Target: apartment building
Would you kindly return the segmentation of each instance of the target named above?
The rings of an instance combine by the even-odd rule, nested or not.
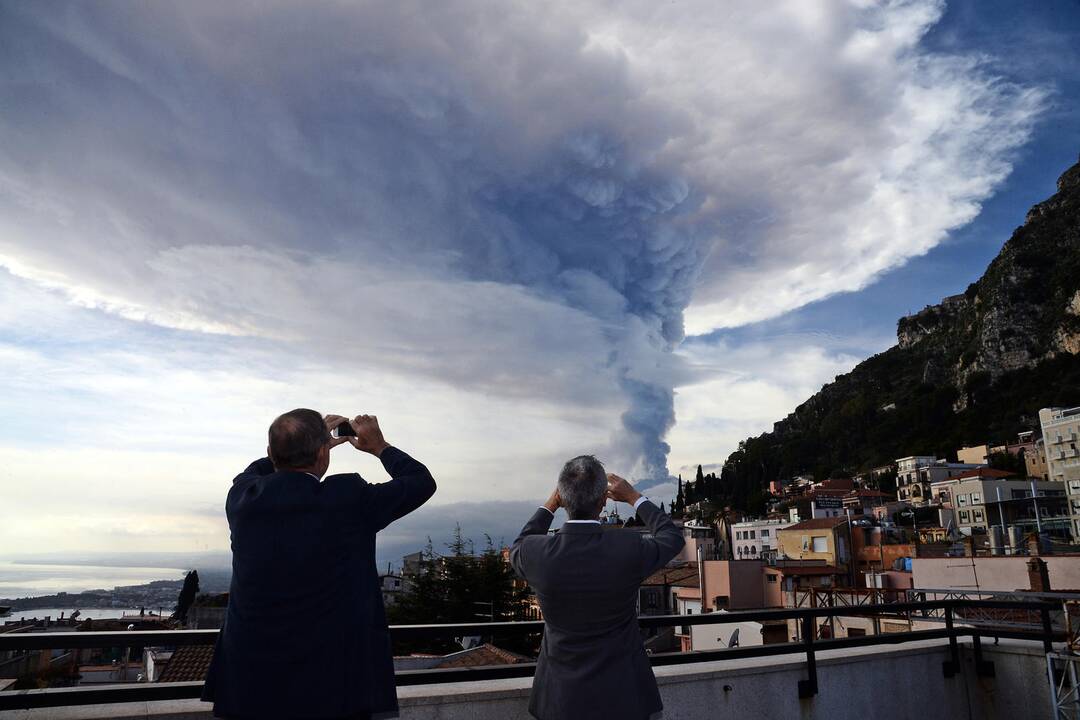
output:
[[[984,532],[994,525],[1021,526],[1025,532],[1034,531],[1038,523],[1046,530],[1063,522],[1065,486],[1061,482],[1018,479],[1003,471],[982,468],[956,477],[935,483],[932,487],[932,497],[944,507],[951,510],[954,526],[966,535],[978,529]],[[1037,504],[1032,501],[1032,485],[1038,500]],[[1036,515],[1041,516],[1041,524],[1036,521]]]
[[[911,456],[897,459],[898,474],[897,481],[897,496],[899,500],[918,505],[927,504],[931,499],[931,487],[933,483],[948,479],[966,471],[980,467],[982,463],[949,463],[932,456]]]
[[[1063,483],[1069,500],[1070,529],[1074,538],[1080,538],[1080,444],[1080,407],[1064,408],[1042,408],[1039,413],[1049,480]]]
[[[778,531],[795,524],[787,520],[779,519],[764,519],[735,523],[732,527],[733,543],[733,557],[738,560],[749,559],[765,559],[776,554]]]

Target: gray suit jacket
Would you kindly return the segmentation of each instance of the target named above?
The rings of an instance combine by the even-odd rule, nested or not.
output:
[[[668,563],[685,544],[679,528],[649,500],[640,504],[638,514],[649,530],[648,536],[622,529],[605,530],[598,524],[565,524],[556,536],[546,534],[554,517],[545,508],[538,509],[512,546],[510,558],[515,571],[528,582],[537,595],[544,616],[545,628],[530,700],[530,713],[541,720],[574,720],[605,717],[633,719],[646,718],[663,709],[654,675],[643,645],[635,608],[640,581]]]

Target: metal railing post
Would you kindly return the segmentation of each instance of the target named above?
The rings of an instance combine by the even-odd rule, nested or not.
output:
[[[807,679],[798,681],[798,694],[800,699],[813,698],[818,692],[818,685],[816,669],[816,658],[813,646],[815,623],[815,617],[808,615],[803,618],[803,643],[807,661]]]
[[[945,678],[950,678],[957,674],[959,670],[959,652],[956,632],[954,627],[953,614],[953,607],[950,601],[944,608],[946,629],[948,633],[950,653],[950,659],[943,663],[943,673]]]
[[[981,641],[981,636],[976,633],[973,637],[973,644],[976,670],[976,674],[980,677],[995,677],[995,670],[994,663],[985,660],[982,652]]]
[[[1053,630],[1048,607],[1042,607],[1040,610],[1043,632],[1043,640],[1044,652],[1049,653],[1053,651]]]

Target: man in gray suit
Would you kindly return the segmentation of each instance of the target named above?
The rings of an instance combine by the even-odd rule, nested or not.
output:
[[[662,706],[654,675],[643,646],[636,611],[637,592],[641,581],[670,561],[685,544],[681,533],[671,519],[621,477],[606,474],[602,464],[593,456],[580,456],[565,463],[552,496],[530,519],[512,546],[510,557],[514,569],[536,592],[546,623],[530,699],[530,713],[541,720],[575,720],[608,717],[634,720],[659,717]],[[650,532],[646,535],[620,529],[605,531],[598,519],[607,498],[631,504]],[[557,535],[547,534],[557,508],[566,507],[569,518]]]

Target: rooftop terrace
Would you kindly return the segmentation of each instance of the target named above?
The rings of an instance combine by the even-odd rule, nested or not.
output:
[[[798,641],[686,653],[658,653],[651,656],[665,706],[665,718],[738,717],[769,718],[840,718],[864,716],[884,720],[916,717],[1020,720],[1054,717],[1055,694],[1074,694],[1075,668],[1068,656],[1050,655],[1065,671],[1047,670],[1052,644],[1069,637],[1061,604],[1033,601],[937,600],[839,608],[802,608],[679,616],[641,617],[641,626],[647,630],[675,625],[709,625],[746,622],[787,622]],[[200,719],[212,717],[209,706],[197,700],[201,681],[0,692],[0,720],[73,720],[113,718]],[[397,672],[402,718],[444,719],[526,718],[533,663]],[[49,647],[91,647],[131,645],[206,645],[217,631],[190,630],[117,633],[45,633],[0,635],[0,651],[27,651]],[[393,627],[392,634],[401,640],[468,634],[500,636],[540,632],[542,622]],[[833,616],[906,619],[912,631],[823,639],[819,630]],[[1013,623],[994,623],[993,612],[1006,613]],[[1064,681],[1061,689],[1051,686],[1051,677]],[[971,621],[977,615],[990,618],[988,622]]]

